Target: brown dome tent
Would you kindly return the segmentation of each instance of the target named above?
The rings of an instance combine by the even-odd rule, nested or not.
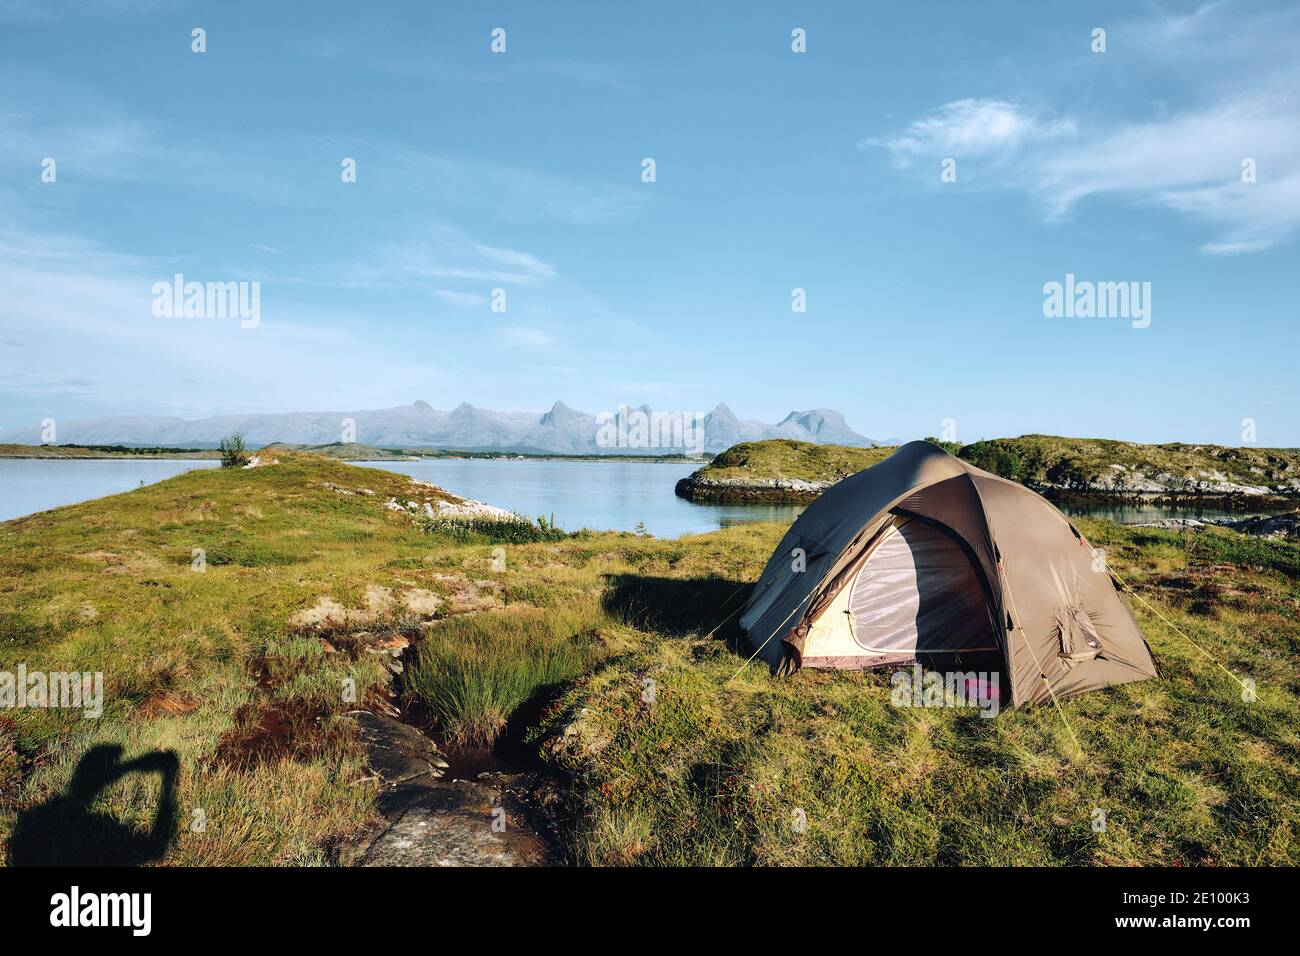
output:
[[[903,445],[887,459],[836,484],[813,502],[792,525],[764,569],[740,621],[754,649],[778,673],[803,667],[866,668],[916,661],[993,662],[1013,707],[1155,676],[1154,660],[1129,608],[1084,538],[1052,504],[1025,487],[973,467],[930,442],[916,441]]]

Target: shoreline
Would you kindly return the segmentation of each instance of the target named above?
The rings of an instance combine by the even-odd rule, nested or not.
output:
[[[408,462],[450,460],[643,462],[666,464],[706,464],[710,456],[639,455],[555,454],[430,449],[427,453],[399,451],[383,455],[384,449],[368,449],[357,456],[334,454],[317,447],[286,446],[274,443],[258,449],[249,449],[250,453],[285,451],[306,451],[348,462],[379,464],[387,462]],[[100,446],[54,445],[42,446],[0,444],[0,459],[27,460],[218,460],[221,452],[216,449],[170,449],[137,451]]]
[[[1212,506],[1223,510],[1244,512],[1259,508],[1280,509],[1300,506],[1300,495],[1254,494],[1216,492],[1133,492],[1064,490],[1025,482],[1026,487],[1051,501],[1071,504],[1156,505],[1174,507]],[[835,482],[807,481],[796,479],[713,479],[692,475],[678,480],[674,490],[678,497],[694,502],[717,504],[776,504],[807,505],[816,499]]]

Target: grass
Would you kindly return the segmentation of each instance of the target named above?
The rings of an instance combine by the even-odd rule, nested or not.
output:
[[[1294,665],[1300,634],[1294,614],[1300,598],[1295,572],[1244,565],[1207,564],[1199,538],[1084,521],[1083,529],[1151,604],[1227,667],[1258,682],[1258,700],[1245,704],[1237,684],[1140,604],[1137,612],[1161,668],[1161,678],[1064,701],[1064,717],[1083,747],[1076,752],[1061,714],[1051,707],[1018,710],[987,721],[972,711],[893,709],[887,675],[804,672],[782,681],[751,665],[736,680],[737,658],[723,643],[694,634],[645,640],[629,653],[610,660],[560,700],[534,736],[555,763],[574,775],[568,844],[572,862],[591,864],[989,864],[1244,865],[1296,863],[1297,847],[1297,686]],[[1293,569],[1300,547],[1274,543],[1277,559]],[[652,704],[638,692],[647,680],[658,689]],[[1095,810],[1106,813],[1105,831],[1092,830]]]
[[[515,606],[493,614],[455,617],[429,632],[419,646],[407,683],[409,698],[434,720],[447,740],[458,746],[491,744],[504,731],[512,714],[535,698],[580,675],[605,656],[607,644],[599,626],[607,623],[595,603],[589,601],[585,606],[554,608]]]
[[[1019,437],[985,440],[965,446],[957,454],[963,459],[1002,476],[1036,486],[1062,486],[1075,487],[1112,473],[1114,464],[1153,478],[1165,472],[1179,477],[1196,477],[1214,471],[1240,484],[1277,486],[1300,479],[1300,451],[1175,443],[1152,445],[1101,439],[1087,439],[1042,435],[1028,435]]]
[[[422,519],[421,526],[426,533],[461,542],[475,541],[496,544],[518,544],[542,541],[559,541],[567,535],[543,517],[534,522],[520,515],[501,517],[490,515],[464,515],[460,516],[435,516]]]
[[[494,545],[490,536],[427,535],[413,515],[385,510],[383,501],[437,494],[399,475],[281,451],[278,466],[193,472],[125,494],[0,524],[0,668],[103,670],[106,715],[97,721],[59,710],[0,710],[0,844],[38,846],[49,863],[77,850],[60,797],[91,748],[120,746],[122,761],[176,755],[175,812],[159,861],[178,865],[325,864],[346,859],[349,840],[375,821],[375,789],[347,712],[385,695],[389,678],[366,642],[397,631],[416,639],[407,657],[406,697],[450,742],[485,743],[504,733],[528,741],[557,775],[562,839],[570,862],[615,864],[982,863],[1210,865],[1299,863],[1298,822],[1300,547],[1217,529],[1185,534],[1076,521],[1150,604],[1232,672],[1257,682],[1254,703],[1213,663],[1140,604],[1136,613],[1153,647],[1162,678],[1070,699],[1061,706],[1083,749],[1077,752],[1055,708],[1033,708],[985,720],[973,712],[892,708],[887,675],[804,672],[782,681],[748,665],[732,618],[784,528],[755,524],[674,540],[585,532],[556,539]],[[96,838],[111,850],[113,833],[150,827],[163,789],[158,773],[129,775],[105,785],[94,803]],[[209,555],[204,572],[192,570],[196,547]],[[1104,833],[1091,827],[1096,809],[1108,814]]]
[[[884,459],[896,449],[892,447],[858,448],[781,439],[736,444],[722,452],[695,474],[712,479],[763,479],[782,478],[812,481],[834,481],[862,470]]]

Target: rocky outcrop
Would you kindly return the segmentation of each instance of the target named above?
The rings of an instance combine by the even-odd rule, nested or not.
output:
[[[713,478],[696,473],[677,481],[674,494],[687,500],[706,502],[809,503],[837,482],[833,481],[809,481],[793,478],[754,479],[750,478]]]
[[[1229,528],[1243,533],[1262,537],[1300,540],[1300,511],[1277,515],[1259,515],[1240,518],[1210,518],[1206,519],[1184,518],[1168,518],[1139,523],[1138,527],[1150,527],[1174,530],[1193,530],[1212,526]]]
[[[1218,470],[1203,470],[1191,475],[1183,475],[1162,471],[1151,474],[1119,464],[1112,464],[1106,471],[1092,478],[1066,478],[1044,481],[1025,481],[1027,487],[1044,494],[1083,495],[1116,498],[1266,498],[1300,495],[1300,479],[1290,479],[1277,485],[1259,484],[1235,480]]]

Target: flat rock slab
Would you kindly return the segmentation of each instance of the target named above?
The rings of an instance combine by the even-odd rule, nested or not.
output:
[[[515,793],[532,778],[486,773],[473,780],[444,780],[447,765],[434,742],[418,730],[393,718],[364,710],[350,713],[356,721],[370,768],[386,786],[376,799],[376,807],[386,822],[362,840],[357,866],[544,866],[549,860],[548,844],[529,828],[521,797]]]
[[[366,750],[368,765],[386,783],[399,784],[419,778],[437,779],[442,776],[447,764],[432,741],[414,728],[395,719],[365,711],[354,711],[351,715],[357,722],[361,741]]]
[[[548,853],[544,842],[525,827],[512,799],[498,788],[473,781],[430,781],[427,777],[411,784],[403,784],[380,796],[377,806],[390,822],[357,860],[360,866],[527,866],[546,865]]]

